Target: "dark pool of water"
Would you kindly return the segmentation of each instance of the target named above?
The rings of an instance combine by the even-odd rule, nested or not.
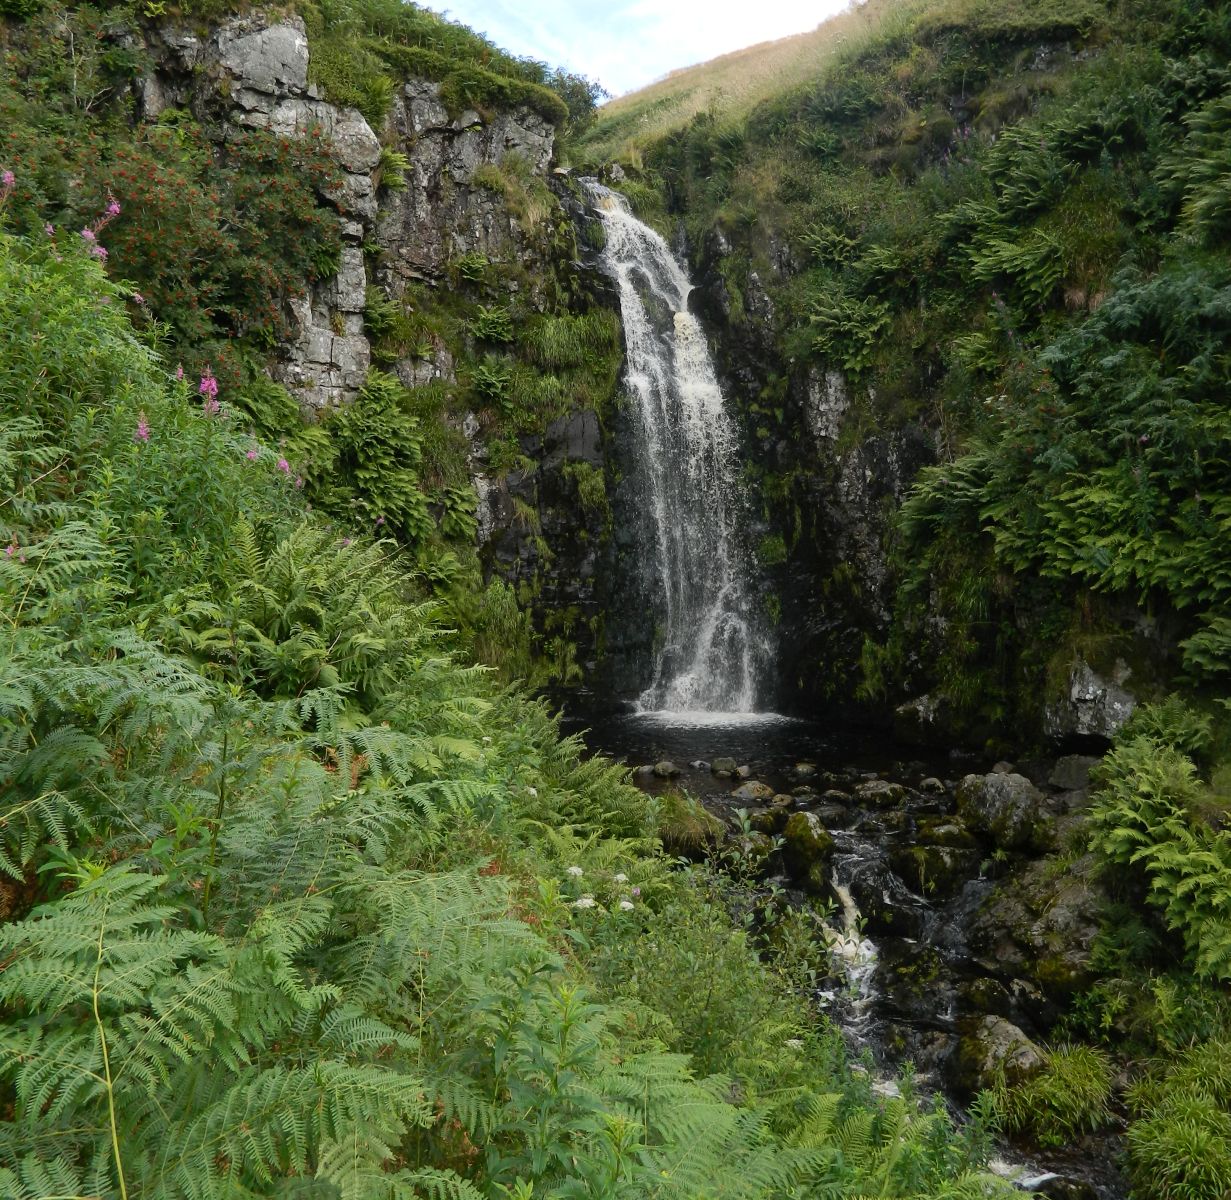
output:
[[[807,762],[824,771],[853,769],[899,779],[936,775],[942,778],[959,776],[975,768],[976,758],[965,754],[925,751],[897,743],[882,730],[839,719],[816,721],[774,714],[654,713],[621,715],[570,715],[565,722],[566,731],[579,733],[592,752],[603,753],[632,767],[671,761],[682,772],[676,782],[697,794],[710,794],[724,786],[711,776],[708,765],[714,758],[727,757],[751,768],[752,777],[773,785],[787,783],[797,762]],[[653,791],[653,782],[644,785]]]

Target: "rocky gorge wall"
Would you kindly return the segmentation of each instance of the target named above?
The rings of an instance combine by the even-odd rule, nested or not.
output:
[[[374,128],[358,109],[335,104],[312,78],[312,46],[302,18],[257,11],[208,28],[161,24],[145,32],[151,69],[136,82],[138,118],[153,122],[176,110],[189,112],[221,150],[241,131],[254,129],[323,146],[337,169],[337,181],[320,196],[335,213],[342,244],[336,275],[303,286],[288,302],[291,332],[270,354],[268,373],[292,393],[308,421],[317,421],[356,401],[373,366],[392,373],[406,388],[445,391],[448,433],[464,439],[468,473],[477,501],[475,539],[485,571],[505,580],[532,615],[549,654],[559,658],[557,680],[575,683],[581,662],[595,669],[604,607],[596,589],[597,559],[609,531],[604,489],[603,425],[615,380],[577,397],[557,395],[554,412],[501,410],[505,398],[482,390],[483,378],[505,379],[516,362],[516,330],[475,331],[482,314],[514,312],[533,321],[594,311],[607,303],[601,282],[582,269],[566,203],[573,203],[565,173],[552,174],[556,129],[533,108],[451,110],[434,80],[409,77],[397,87],[383,123]],[[419,321],[414,338],[380,338],[371,325],[374,303],[390,321]]]

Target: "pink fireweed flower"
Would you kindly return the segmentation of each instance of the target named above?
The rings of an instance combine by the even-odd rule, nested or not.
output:
[[[17,550],[17,545],[15,541],[5,547],[5,556],[11,558],[14,556]]]
[[[377,518],[375,523],[376,527],[380,527],[385,524],[386,518],[382,515]]]
[[[143,411],[139,415],[137,426],[133,436],[134,441],[140,443],[147,443],[150,438],[150,428],[147,421],[146,416]]]
[[[0,183],[6,191],[12,188],[15,184],[15,174],[10,170],[6,169],[3,173],[0,173]]]
[[[48,237],[54,237],[55,231],[54,227],[51,223],[47,223],[44,227],[45,232]]]
[[[255,447],[251,447],[246,453],[246,458],[250,461],[256,461],[259,455],[259,450]]]
[[[302,489],[304,485],[304,481],[302,477],[296,476],[294,483],[294,487],[297,489]]]
[[[145,297],[140,293],[133,293],[132,300],[139,306],[145,306]]]
[[[102,245],[96,244],[91,246],[90,253],[101,261],[105,261],[108,256],[108,251]]]
[[[352,543],[352,539],[349,537],[343,537],[341,544],[344,547],[349,547]]]
[[[109,202],[105,211],[108,216],[113,217],[118,216],[121,211],[121,207],[117,201],[116,202],[113,197]]]
[[[95,231],[89,227],[85,227],[80,232],[80,236],[87,242],[94,242],[96,239]]]
[[[183,381],[184,377],[184,370],[181,363],[177,367],[175,376],[177,381]]]
[[[289,475],[290,471],[290,463],[284,458],[278,458],[276,465],[277,469],[281,472]]]
[[[203,396],[212,399],[218,396],[219,387],[218,383],[212,372],[212,368],[207,366],[204,370],[199,383],[198,391]]]
[[[217,415],[220,410],[220,404],[218,400],[208,396],[204,398],[202,405],[202,411],[209,416]]]

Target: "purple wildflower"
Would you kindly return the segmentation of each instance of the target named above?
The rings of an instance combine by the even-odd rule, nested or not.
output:
[[[304,481],[302,477],[296,476],[294,483],[294,487],[297,489],[302,489],[304,485]]]
[[[349,547],[352,543],[352,539],[349,537],[343,537],[341,544],[344,547]]]
[[[291,467],[288,461],[284,458],[279,458],[276,464],[277,470],[285,474],[289,475]]]
[[[256,461],[259,453],[257,447],[251,447],[246,453],[246,458],[250,461]]]
[[[201,377],[198,390],[201,395],[210,399],[216,398],[218,394],[219,388],[218,382],[212,373],[212,368],[207,365]]]
[[[142,411],[139,415],[137,426],[133,438],[134,442],[143,443],[147,443],[150,438],[150,429],[144,412]]]
[[[0,183],[6,191],[12,188],[15,184],[15,174],[10,170],[6,169],[0,176]]]
[[[183,381],[184,377],[184,370],[181,363],[180,365],[177,365],[176,374],[176,381]]]
[[[5,547],[5,552],[6,557],[12,558],[16,552],[17,547],[15,541]]]
[[[90,249],[90,253],[101,261],[105,261],[108,256],[108,251],[101,244],[93,244]]]
[[[635,898],[640,897],[641,893],[641,889],[635,886],[631,890],[631,895]]]
[[[90,227],[86,227],[81,230],[80,235],[85,242],[94,242],[96,239],[95,231]]]
[[[50,223],[46,223],[44,227],[45,233],[50,237],[54,237],[55,231],[54,226]]]
[[[107,215],[110,217],[114,217],[119,215],[121,211],[121,207],[117,201],[116,202],[113,197],[108,204],[106,210]]]
[[[376,527],[380,527],[384,525],[386,520],[385,516],[381,515],[377,519],[375,523]]]
[[[132,297],[133,301],[139,306],[145,306],[145,298],[141,293],[135,292]]]

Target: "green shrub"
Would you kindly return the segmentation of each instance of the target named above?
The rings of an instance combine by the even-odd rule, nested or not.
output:
[[[1113,1071],[1110,1057],[1099,1049],[1082,1045],[1063,1045],[1048,1051],[1042,1071],[1019,1084],[1009,1085],[1002,1081],[995,1090],[996,1107],[1007,1130],[1014,1133],[1029,1133],[1041,1146],[1066,1147],[1084,1133],[1096,1132],[1108,1123]]]
[[[1134,1116],[1127,1133],[1130,1176],[1136,1191],[1166,1200],[1220,1200],[1231,1188],[1231,1048],[1227,1041],[1213,1041],[1187,1051],[1169,1064],[1156,1066],[1149,1078],[1130,1089],[1129,1100]]]

